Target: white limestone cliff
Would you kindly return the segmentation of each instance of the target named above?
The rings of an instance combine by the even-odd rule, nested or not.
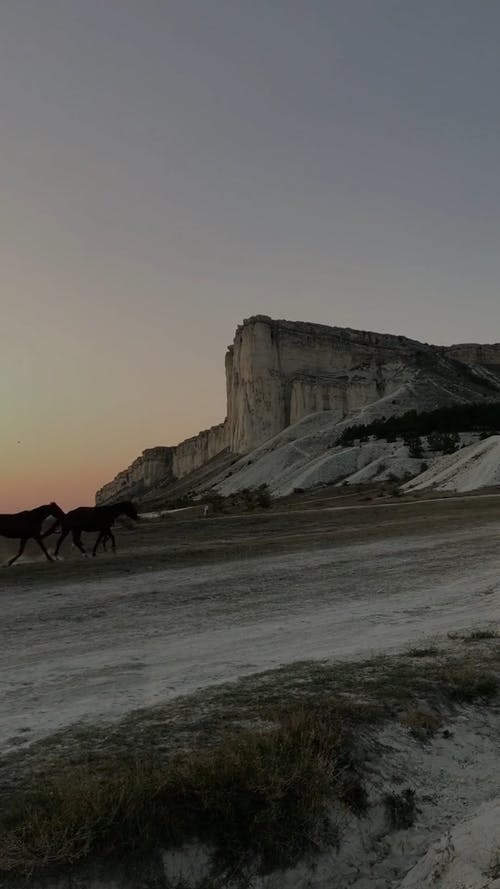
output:
[[[172,470],[175,478],[181,478],[193,471],[227,448],[227,420],[182,442],[173,449],[173,459]]]
[[[229,446],[234,453],[245,453],[308,414],[324,410],[334,411],[339,420],[396,389],[411,376],[410,370],[418,359],[432,353],[431,347],[400,337],[299,322],[275,321],[265,316],[256,316],[245,321],[237,329],[233,345],[228,349],[226,364]]]
[[[112,481],[101,488],[96,494],[96,503],[103,503],[107,501],[125,499],[134,496],[139,496],[145,490],[164,480],[173,478],[172,468],[173,456],[173,448],[158,446],[143,451],[141,456],[136,459],[128,468],[120,472]]]
[[[137,495],[158,484],[185,477],[226,450],[238,456],[247,454],[306,417],[327,412],[329,425],[336,424],[377,403],[387,413],[398,413],[405,406],[422,410],[453,402],[480,400],[500,388],[500,344],[485,345],[469,344],[441,347],[423,344],[405,337],[301,322],[292,322],[258,315],[245,320],[236,330],[234,341],[226,352],[227,419],[176,446],[150,449],[96,494],[96,503],[107,502],[125,494]]]

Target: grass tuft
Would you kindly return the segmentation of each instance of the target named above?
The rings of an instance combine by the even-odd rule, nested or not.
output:
[[[177,755],[165,764],[134,761],[106,762],[93,772],[81,767],[67,769],[59,780],[50,782],[9,812],[0,827],[0,874],[32,873],[69,867],[92,856],[142,856],[159,846],[172,847],[194,839],[211,845],[221,869],[231,869],[257,859],[263,872],[293,864],[312,851],[338,841],[335,828],[328,816],[329,802],[336,797],[359,809],[364,804],[363,792],[355,771],[352,741],[335,709],[300,708],[281,717],[278,725],[268,731],[230,736],[216,748]]]
[[[497,676],[491,673],[483,672],[466,665],[457,664],[441,668],[442,679],[446,687],[447,693],[451,700],[462,703],[469,703],[479,700],[485,701],[495,697],[499,690],[500,682]]]
[[[420,709],[415,709],[407,714],[402,723],[408,728],[410,734],[419,741],[426,741],[433,737],[441,724],[441,718],[434,713]]]

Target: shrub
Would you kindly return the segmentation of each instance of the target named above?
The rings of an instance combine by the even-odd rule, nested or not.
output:
[[[413,458],[418,458],[422,457],[423,451],[421,439],[419,435],[414,436],[412,435],[406,435],[403,442],[407,445],[408,449],[409,456]]]
[[[494,697],[498,692],[500,683],[495,675],[481,672],[468,667],[455,666],[442,669],[442,678],[446,683],[449,697],[453,700],[460,702],[467,703],[480,699],[488,699]]]
[[[423,741],[432,737],[440,726],[441,722],[440,718],[433,713],[421,709],[417,709],[407,714],[402,723],[408,728],[411,735],[418,740]]]
[[[459,437],[457,432],[445,433],[447,432],[440,432],[436,430],[428,435],[427,438],[429,448],[434,451],[441,451],[445,454],[450,454],[456,452],[459,447]]]

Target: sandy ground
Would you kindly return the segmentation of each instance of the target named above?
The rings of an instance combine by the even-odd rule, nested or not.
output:
[[[494,496],[422,501],[329,501],[325,495],[260,514],[202,519],[184,514],[118,531],[119,555],[102,554],[96,559],[83,559],[64,544],[65,561],[49,565],[32,548],[24,561],[0,574],[2,621],[0,632],[0,750],[17,748],[77,722],[116,719],[137,708],[168,701],[181,694],[289,662],[310,658],[357,659],[381,651],[393,651],[451,631],[483,626],[498,619],[500,600],[500,497]],[[1,560],[14,549],[2,541]]]

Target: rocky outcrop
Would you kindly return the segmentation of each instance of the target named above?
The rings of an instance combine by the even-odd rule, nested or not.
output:
[[[186,440],[173,449],[173,474],[175,478],[181,478],[195,470],[227,448],[227,420]]]
[[[472,401],[487,397],[488,389],[498,392],[500,384],[500,344],[487,345],[471,344],[437,347],[403,337],[309,323],[274,320],[266,316],[258,315],[244,321],[237,329],[234,340],[226,355],[227,420],[173,447],[151,448],[95,495],[99,503],[127,494],[137,496],[158,483],[183,478],[226,450],[236,455],[246,454],[306,416],[328,411],[331,423],[337,423],[376,403],[386,400],[389,411],[396,412],[394,394],[405,388],[413,393],[412,407],[423,410],[454,400]]]
[[[468,365],[474,366],[478,365],[487,367],[492,366],[496,366],[500,367],[500,343],[494,344],[458,344],[447,347],[443,347],[443,353],[448,357]]]
[[[97,491],[95,498],[97,505],[131,497],[141,498],[146,492],[159,485],[165,485],[194,471],[227,448],[227,423],[224,422],[182,442],[178,446],[149,448],[126,469],[122,471],[110,482]]]
[[[142,493],[160,482],[173,478],[172,466],[174,448],[160,446],[144,450],[141,456],[136,459],[128,468],[122,471],[109,483],[103,486],[96,494],[96,503],[101,504],[131,497],[139,497]]]
[[[229,447],[234,453],[245,453],[309,413],[326,410],[333,411],[340,419],[398,388],[411,374],[418,361],[432,354],[431,347],[400,337],[298,322],[275,321],[265,316],[257,316],[243,322],[236,332],[234,343],[229,349],[226,358]]]

